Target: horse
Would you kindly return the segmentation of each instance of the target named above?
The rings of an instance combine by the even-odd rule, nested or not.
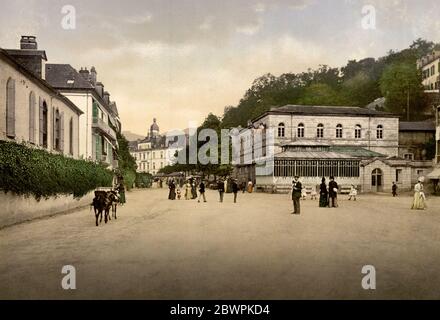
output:
[[[104,210],[105,212],[107,193],[106,191],[95,191],[95,196],[93,200],[91,205],[93,206],[96,220],[96,225],[97,227],[101,221],[102,223],[102,214]],[[99,222],[98,224],[98,219],[100,216]]]

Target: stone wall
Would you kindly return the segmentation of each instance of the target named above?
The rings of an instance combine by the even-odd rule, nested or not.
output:
[[[66,212],[70,210],[89,205],[92,201],[95,193],[91,192],[79,199],[74,199],[72,195],[61,195],[57,197],[52,197],[38,201],[32,196],[28,197],[15,195],[11,193],[0,192],[0,202],[2,205],[2,209],[0,213],[0,229],[9,226],[19,223],[32,220],[38,218],[44,217]]]

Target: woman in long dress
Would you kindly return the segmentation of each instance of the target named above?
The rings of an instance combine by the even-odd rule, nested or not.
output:
[[[171,200],[175,200],[176,196],[175,189],[176,189],[176,185],[175,185],[173,180],[171,180],[169,184],[169,195],[168,199]]]
[[[425,201],[424,187],[423,186],[424,179],[422,176],[418,181],[414,188],[415,193],[414,194],[414,198],[413,203],[411,209],[416,210],[423,210],[426,208]]]
[[[322,182],[320,185],[320,194],[319,203],[319,207],[327,207],[328,205],[328,192],[325,179],[323,176],[322,181]]]
[[[189,181],[186,182],[185,191],[185,200],[190,200],[192,196],[191,191],[191,185]]]

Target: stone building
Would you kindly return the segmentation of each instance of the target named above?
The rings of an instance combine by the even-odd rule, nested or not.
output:
[[[118,147],[117,134],[121,129],[121,125],[117,108],[116,103],[110,100],[110,94],[104,90],[104,86],[101,82],[97,81],[97,73],[94,67],[89,70],[82,68],[79,72],[69,64],[46,64],[46,73],[47,81],[64,95],[78,106],[84,112],[80,119],[80,156],[85,159],[95,161],[99,161],[108,164],[110,168],[114,168],[118,166],[117,159],[117,151]]]
[[[150,127],[146,138],[136,141],[130,142],[130,153],[135,158],[137,166],[137,172],[142,173],[149,173],[153,175],[158,174],[159,170],[165,167],[165,166],[173,164],[175,160],[175,154],[177,149],[167,144],[167,140],[165,135],[161,135],[156,119],[153,119],[153,123]]]
[[[51,86],[45,81],[44,64],[46,53],[37,49],[37,44],[34,37],[24,37],[21,42],[21,50],[6,50],[0,49],[0,94],[0,140],[13,141],[20,143],[24,142],[31,147],[36,147],[75,158],[79,158],[79,118],[82,112],[77,106]]]
[[[424,87],[426,92],[433,91],[438,91],[440,88],[440,50],[436,50],[428,55],[417,60],[417,67],[421,70],[423,79],[422,83]]]
[[[436,121],[435,125],[436,129],[435,137],[436,145],[436,152],[435,157],[433,161],[434,165],[434,169],[433,170],[429,175],[428,173],[428,178],[432,180],[434,184],[434,187],[437,191],[440,179],[440,105],[436,107]]]
[[[429,156],[427,148],[428,144],[433,142],[435,138],[435,119],[431,119],[426,121],[417,121],[415,122],[399,121],[399,157],[408,160],[432,160],[432,156]]]
[[[396,181],[401,189],[410,189],[417,175],[424,173],[430,168],[431,161],[416,162],[399,158],[399,119],[397,115],[364,108],[289,105],[273,109],[252,120],[248,128],[241,130],[240,135],[242,146],[240,163],[236,167],[235,174],[241,180],[254,180],[258,188],[265,190],[285,190],[290,188],[293,175],[300,175],[304,185],[312,188],[318,185],[322,177],[335,176],[339,184],[345,188],[355,184],[362,191],[385,191],[390,189],[393,181]],[[273,140],[270,144],[264,139],[254,144],[254,137],[261,133],[267,139],[269,131],[273,134]],[[257,170],[264,165],[258,163],[264,163],[266,170]],[[252,160],[249,164],[242,160],[246,158]],[[268,152],[269,148],[273,148],[273,152]]]

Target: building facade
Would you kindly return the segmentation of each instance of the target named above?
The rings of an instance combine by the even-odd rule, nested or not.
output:
[[[13,141],[20,143],[25,142],[28,146],[42,148],[54,153],[62,154],[74,158],[79,158],[79,121],[82,111],[73,103],[48,84],[44,78],[42,60],[46,59],[45,53],[37,50],[36,42],[32,42],[35,38],[24,37],[21,44],[21,49],[24,53],[20,59],[16,59],[18,54],[11,55],[8,51],[0,49],[0,93],[0,140]],[[30,70],[26,67],[26,56],[30,59],[31,63],[35,68]]]
[[[430,119],[426,121],[417,121],[415,122],[399,121],[399,157],[403,159],[420,161],[433,159],[434,155],[430,155],[428,151],[428,146],[435,140],[435,120]]]
[[[392,182],[397,182],[402,189],[410,189],[418,173],[423,174],[430,166],[430,161],[415,162],[399,158],[399,120],[397,115],[369,109],[353,107],[334,107],[289,105],[278,108],[274,108],[251,121],[250,126],[240,131],[241,149],[241,161],[236,167],[236,174],[239,179],[253,180],[262,190],[289,190],[293,175],[299,175],[304,185],[314,188],[320,183],[322,177],[334,176],[342,187],[356,185],[362,192],[390,190]],[[266,137],[256,144],[253,137],[256,133]],[[273,140],[267,144],[267,131],[272,132]],[[257,170],[264,161],[266,170]],[[252,159],[252,163],[245,163],[244,158]],[[273,152],[268,152],[269,148],[273,148]]]
[[[417,67],[421,70],[423,79],[422,83],[424,87],[426,92],[433,91],[438,91],[440,88],[440,51],[436,50],[430,54],[417,60]]]
[[[130,145],[130,153],[135,158],[137,166],[137,172],[142,173],[149,173],[153,175],[158,174],[159,170],[168,165],[172,165],[176,160],[175,155],[178,149],[167,143],[166,135],[161,135],[156,119],[153,119],[153,124],[150,126],[147,138],[131,142]]]
[[[121,130],[121,126],[116,103],[110,100],[110,94],[104,90],[104,85],[97,81],[97,74],[96,70],[93,66],[90,71],[82,68],[79,72],[71,66],[67,64],[46,64],[46,71],[47,81],[82,110],[83,114],[80,119],[79,125],[80,131],[80,157],[89,160],[103,162],[113,168],[117,167],[117,151],[118,147],[117,134]]]

